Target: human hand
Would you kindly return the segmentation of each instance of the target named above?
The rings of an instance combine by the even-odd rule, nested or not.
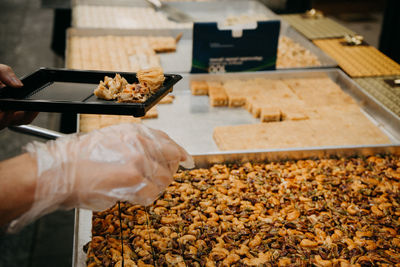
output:
[[[74,134],[45,144],[36,142],[29,144],[26,149],[37,162],[37,178],[34,202],[30,210],[11,224],[11,231],[25,225],[43,215],[58,209],[68,209],[76,207],[98,210],[103,210],[113,205],[118,200],[131,202],[136,204],[147,205],[151,204],[156,198],[173,180],[173,174],[177,171],[179,164],[189,168],[193,167],[193,160],[183,148],[178,145],[163,132],[149,128],[141,124],[120,124],[97,130],[85,135]]]
[[[37,112],[17,111],[0,111],[0,130],[6,127],[13,125],[17,125],[28,124],[34,120],[38,113]],[[11,67],[0,63],[0,89],[6,86],[14,87],[15,88],[19,88],[23,86],[22,82],[17,78]]]

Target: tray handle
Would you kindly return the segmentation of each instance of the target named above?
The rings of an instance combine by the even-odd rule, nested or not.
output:
[[[12,126],[7,127],[12,131],[25,134],[41,138],[48,140],[54,140],[65,135],[61,133],[43,128],[28,124],[30,125]]]

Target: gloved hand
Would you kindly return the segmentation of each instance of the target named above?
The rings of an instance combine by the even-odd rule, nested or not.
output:
[[[35,195],[35,200],[30,210],[11,223],[8,231],[12,232],[43,215],[59,209],[69,209],[77,207],[95,210],[102,210],[108,208],[120,200],[145,205],[151,204],[156,198],[173,180],[173,175],[177,170],[180,164],[188,169],[194,167],[192,157],[164,133],[147,127],[141,124],[120,124],[94,131],[84,135],[74,134],[44,144],[36,142],[30,144],[25,148],[37,160],[37,181]]]

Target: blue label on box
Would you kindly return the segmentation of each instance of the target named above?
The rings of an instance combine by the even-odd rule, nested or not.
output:
[[[271,21],[258,21],[256,29],[219,29],[216,23],[194,23],[193,40],[192,73],[207,73],[253,71],[270,70],[274,70],[276,65],[278,41],[280,28],[280,21],[275,20]]]

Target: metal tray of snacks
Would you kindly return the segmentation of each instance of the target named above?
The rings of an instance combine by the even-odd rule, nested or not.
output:
[[[324,67],[328,68],[337,66],[337,62],[331,57],[322,50],[307,39],[286,23],[282,21],[281,24],[280,39],[280,43],[278,46],[278,50],[277,69],[285,69],[308,68],[319,68]]]
[[[295,115],[286,123],[294,125],[300,124],[299,136],[308,134],[300,129],[309,128],[316,126],[307,124],[302,128],[301,124],[320,119],[324,121],[321,127],[321,131],[327,129],[318,136],[314,136],[319,132],[313,132],[307,145],[297,143],[297,146],[309,146],[345,144],[350,145],[361,144],[370,145],[371,140],[362,141],[357,135],[362,133],[354,133],[355,139],[347,140],[343,144],[340,140],[327,144],[329,131],[334,131],[335,125],[344,124],[355,128],[355,132],[360,131],[362,127],[352,122],[344,107],[355,102],[352,108],[357,116],[357,120],[364,120],[368,127],[380,129],[375,133],[382,133],[383,137],[387,137],[386,141],[396,143],[400,141],[400,119],[373,98],[368,95],[352,80],[341,71],[337,69],[324,69],[322,70],[303,70],[248,73],[208,74],[194,74],[183,75],[183,80],[174,89],[175,99],[173,105],[158,105],[159,118],[143,121],[148,126],[164,130],[191,153],[203,153],[220,150],[218,145],[213,140],[216,128],[221,126],[262,125],[269,125],[269,123],[261,123],[262,119],[260,113],[256,119],[253,110],[251,114],[244,105],[240,107],[234,103],[229,108],[229,103],[225,102],[225,106],[214,106],[219,104],[211,101],[218,101],[218,94],[212,99],[214,92],[209,91],[208,95],[193,95],[190,91],[191,84],[196,81],[206,81],[210,87],[220,88],[219,82],[228,82],[233,85],[238,84],[240,92],[250,95],[250,91],[246,91],[246,85],[240,81],[263,79],[271,80],[278,79],[290,83],[296,83],[295,79],[299,79],[299,88],[311,86],[308,93],[303,96],[307,105],[312,105],[311,109],[321,110],[322,117],[316,117],[312,113],[308,115],[310,120],[302,120]],[[265,103],[270,104],[275,101],[279,102],[276,97],[282,97],[282,113],[287,111],[289,117],[296,102],[288,102],[288,95],[292,93],[283,87],[282,93],[276,92],[267,96]],[[325,97],[323,91],[325,84],[319,84],[318,80],[327,78],[339,87],[340,92],[329,91],[329,95]],[[281,128],[275,128],[276,132],[281,131],[283,136],[289,135],[289,129]],[[231,92],[233,100],[236,93],[234,87]],[[281,148],[281,144],[276,139],[276,147]],[[296,144],[287,143],[286,148]],[[250,138],[255,138],[255,136],[244,134]],[[243,96],[239,96],[239,100],[243,100]],[[279,123],[272,122],[271,126]],[[250,87],[255,87],[253,82]],[[320,140],[317,144],[315,140]],[[272,84],[267,86],[276,86]]]
[[[400,117],[400,76],[399,75],[395,76],[374,77],[366,78],[358,78],[354,79],[363,89],[373,97],[377,99],[381,103],[391,111]]]
[[[193,31],[190,29],[172,29],[164,30],[158,29],[146,30],[106,29],[76,29],[72,28],[67,31],[66,66],[73,69],[90,69],[124,71],[133,72],[148,65],[158,65],[162,67],[165,72],[182,73],[189,73],[191,69],[192,59],[192,49]],[[336,62],[328,56],[325,53],[286,24],[281,25],[281,43],[279,47],[277,69],[311,68],[324,67],[333,67],[337,66]],[[179,41],[175,42],[176,36],[180,36]],[[149,40],[139,41],[141,37]],[[154,46],[148,42],[155,42]]]
[[[66,63],[66,68],[79,69],[90,69],[135,72],[140,69],[151,66],[161,66],[166,73],[171,72],[189,72],[191,67],[192,35],[192,30],[188,29],[173,29],[163,30],[159,29],[145,30],[103,29],[80,29],[70,28],[67,32]]]
[[[72,6],[81,5],[100,5],[119,6],[151,6],[144,0],[116,0],[112,1],[104,0],[72,0],[71,3]],[[171,0],[161,0],[161,2],[169,2],[167,3],[176,2],[209,2],[218,1],[216,0],[177,0],[179,1]],[[237,0],[240,1],[244,1],[242,0]]]
[[[0,110],[22,110],[52,112],[66,112],[83,113],[106,114],[130,115],[138,117],[142,117],[152,107],[171,91],[173,86],[182,78],[180,75],[169,74],[165,74],[165,81],[159,90],[153,94],[145,101],[141,103],[118,103],[114,101],[101,100],[92,93],[99,83],[106,76],[113,77],[117,74],[113,72],[89,71],[79,71],[63,69],[47,68],[42,68],[37,71],[21,79],[24,85],[19,89],[5,87],[0,89]],[[135,73],[121,72],[119,74],[130,83],[134,83],[138,81]]]
[[[358,45],[348,44],[345,38],[331,38],[327,39],[319,39],[313,40],[314,44],[318,46],[323,51],[337,61],[339,66],[351,77],[355,78],[381,76],[400,75],[400,64],[399,64],[384,54],[374,47],[363,42]]]
[[[398,208],[395,195],[398,190],[400,146],[372,146],[240,152],[194,154],[196,168],[212,168],[179,173],[175,177],[175,182],[166,189],[166,194],[149,207],[135,207],[133,217],[128,209],[132,204],[122,202],[119,217],[110,209],[103,212],[110,221],[115,221],[115,227],[110,234],[102,234],[103,228],[109,231],[108,225],[98,224],[107,221],[97,214],[97,224],[92,233],[92,212],[76,209],[73,266],[86,266],[87,255],[82,249],[91,240],[91,233],[97,237],[90,256],[91,263],[101,259],[122,267],[121,260],[123,254],[125,266],[139,262],[159,266],[166,262],[176,266],[206,266],[206,262],[217,264],[237,263],[247,266],[259,266],[273,264],[331,266],[335,263],[350,263],[364,265],[395,264],[398,260],[399,248],[396,244]],[[125,224],[127,218],[133,218],[124,229],[123,253],[118,235],[121,231],[117,222],[123,211]],[[193,253],[191,247],[204,241],[204,253]],[[189,202],[175,201],[176,195],[189,197]],[[176,236],[178,249],[174,249],[172,235]],[[161,216],[157,216],[156,208],[165,210]],[[207,190],[199,200],[195,194]],[[140,213],[148,219],[139,221]],[[167,246],[158,246],[161,239]],[[163,203],[169,203],[169,208],[164,208]],[[203,251],[199,245],[195,251]],[[173,231],[164,234],[165,229]],[[168,194],[169,200],[163,200]],[[169,211],[174,211],[175,218]],[[179,195],[180,190],[186,191]]]
[[[192,28],[192,23],[179,23],[171,21],[162,12],[157,12],[144,1],[141,2],[137,1],[109,1],[105,4],[97,1],[81,1],[85,3],[74,3],[72,11],[72,26],[79,28],[129,28],[127,29],[154,28],[172,29],[181,28]],[[256,1],[247,1],[239,0],[235,1],[225,0],[220,1],[202,2],[168,2],[169,5],[191,16],[197,22],[202,22],[219,21],[228,19],[230,21],[242,21],[256,18],[260,20],[271,19],[278,19],[278,16],[262,4]]]
[[[343,37],[347,34],[354,35],[355,32],[338,23],[332,19],[324,16],[323,17],[311,18],[305,17],[305,14],[290,14],[286,15],[281,15],[282,19],[287,22],[294,28],[304,35],[307,39],[319,39],[328,38]]]

